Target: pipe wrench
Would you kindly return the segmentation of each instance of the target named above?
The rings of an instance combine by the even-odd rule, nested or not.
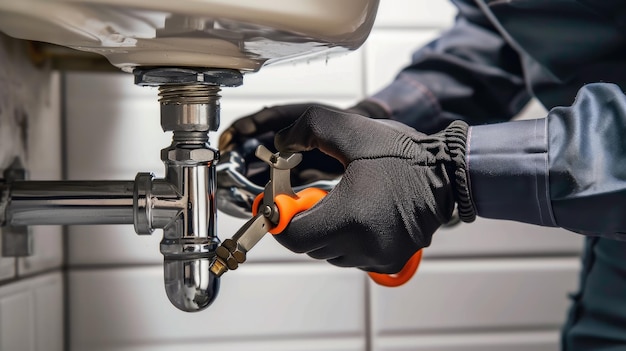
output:
[[[255,155],[270,166],[270,179],[266,185],[263,192],[256,197],[252,207],[253,217],[244,224],[230,239],[226,239],[216,250],[216,257],[209,270],[219,277],[229,270],[236,270],[238,266],[246,261],[246,255],[261,239],[267,233],[278,235],[286,228],[295,215],[312,207],[328,193],[324,190],[312,187],[304,189],[295,194],[291,185],[290,178],[291,169],[297,166],[302,161],[302,155],[298,153],[273,153],[261,144],[256,150]],[[385,274],[368,272],[369,277],[380,285],[392,287],[401,285],[408,281],[416,271],[422,258],[422,250],[419,250],[412,256],[399,273],[393,274]]]

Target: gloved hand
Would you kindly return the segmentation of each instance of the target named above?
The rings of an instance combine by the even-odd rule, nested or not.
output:
[[[340,111],[344,110],[324,105],[312,103],[302,103],[269,107],[237,120],[219,136],[219,150],[224,151],[238,150],[244,156],[249,172],[245,175],[256,184],[263,185],[268,181],[267,165],[254,157],[253,152],[258,144],[262,144],[272,151],[274,144],[274,137],[276,132],[290,125],[297,119],[310,107],[317,106]],[[334,159],[316,150],[306,154],[301,163],[292,172],[292,184],[300,185],[323,179],[325,180],[338,178],[343,171],[342,165]],[[369,100],[365,100],[346,110],[355,113],[372,118],[387,118],[389,114],[379,105]]]
[[[345,172],[339,184],[315,206],[295,217],[285,231],[274,237],[284,246],[297,253],[305,253],[314,258],[327,260],[332,264],[345,267],[357,267],[367,271],[382,273],[397,273],[417,250],[430,244],[433,233],[451,217],[456,200],[466,206],[470,205],[465,179],[465,139],[468,125],[460,121],[454,122],[442,132],[428,136],[400,123],[389,120],[373,120],[358,115],[312,106],[292,125],[276,134],[275,145],[279,151],[300,152],[316,148],[338,160],[345,166]]]

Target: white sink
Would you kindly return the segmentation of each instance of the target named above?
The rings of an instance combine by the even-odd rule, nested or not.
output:
[[[364,42],[370,32],[378,5],[378,0],[73,0],[0,0],[0,31],[17,38],[47,42],[104,55],[113,64],[128,72],[137,66],[183,66],[228,68],[254,72],[266,64],[317,54],[356,49]]]

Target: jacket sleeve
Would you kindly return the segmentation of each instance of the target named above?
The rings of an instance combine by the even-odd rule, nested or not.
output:
[[[519,112],[529,99],[524,80],[519,56],[507,43],[472,0],[454,0],[458,10],[455,25],[437,39],[414,53],[411,64],[400,72],[391,84],[367,99],[383,107],[391,118],[409,125],[425,133],[432,133],[441,130],[454,120],[464,120],[471,125],[507,121]]]
[[[617,85],[605,83],[593,83],[580,89],[572,106],[552,108],[545,119],[508,122],[484,126],[477,126],[469,128],[466,157],[471,195],[478,215],[483,217],[512,220],[548,226],[557,226],[587,235],[601,236],[626,240],[626,96]]]

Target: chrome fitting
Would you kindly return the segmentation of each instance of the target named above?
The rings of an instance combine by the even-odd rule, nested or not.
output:
[[[135,178],[133,197],[133,219],[135,232],[140,235],[152,234],[154,230],[152,219],[152,210],[154,206],[152,199],[153,198],[152,191],[152,185],[154,177],[153,173],[138,173]]]
[[[218,150],[211,149],[207,143],[201,144],[183,144],[173,141],[171,146],[162,150],[162,158],[166,168],[166,181],[174,187],[179,195],[178,201],[152,205],[156,207],[167,207],[179,210],[174,221],[164,225],[164,235],[161,245],[161,253],[167,258],[189,258],[208,255],[213,256],[219,241],[216,234],[216,214],[217,210],[214,196],[216,187],[215,170],[215,163],[218,158]]]
[[[220,118],[219,94],[220,88],[216,85],[195,84],[193,85],[164,85],[159,87],[159,91],[161,110],[161,126],[164,131],[200,131],[207,132],[211,130],[218,130]]]
[[[163,225],[163,238],[160,244],[160,250],[164,257],[164,277],[166,293],[171,303],[183,311],[192,312],[204,309],[216,298],[219,290],[219,278],[211,273],[209,268],[215,257],[215,252],[220,243],[216,234],[217,210],[215,202],[216,183],[215,166],[219,156],[218,151],[210,148],[205,138],[194,133],[175,131],[172,143],[169,147],[162,150],[161,156],[166,168],[166,181],[177,190],[178,198],[174,201],[165,201],[153,204],[153,208],[174,209],[178,211],[174,216],[174,220]]]
[[[243,84],[243,74],[236,70],[183,67],[158,68],[139,68],[134,70],[135,84],[142,86],[158,86],[161,106],[161,123],[164,131],[202,131],[217,130],[219,123],[219,95],[220,87],[235,87]]]
[[[218,160],[219,154],[216,150],[209,148],[190,148],[177,146],[173,148],[166,148],[162,150],[162,161],[175,164],[198,165],[207,164]]]
[[[164,257],[164,271],[166,290],[169,299],[178,308],[185,311],[196,311],[205,308],[217,295],[219,287],[219,278],[210,272],[209,267],[215,259],[219,240],[216,235],[217,209],[215,197],[216,189],[216,164],[219,158],[219,152],[209,146],[208,132],[218,130],[220,119],[220,86],[237,86],[242,84],[242,75],[239,71],[185,68],[153,68],[135,70],[135,82],[139,85],[158,86],[161,109],[161,126],[164,131],[174,131],[171,145],[161,150],[161,158],[166,168],[165,180],[175,188],[178,194],[178,200],[151,204],[153,209],[142,211],[146,213],[157,208],[179,210],[170,223],[163,223],[163,238],[160,244],[160,250]],[[145,220],[140,225],[146,225]]]
[[[171,303],[179,309],[186,312],[195,312],[203,310],[207,307],[214,301],[218,294],[220,285],[220,278],[209,272],[212,259],[204,258],[193,259],[164,260],[164,281],[166,294]]]
[[[138,68],[133,71],[136,85],[159,87],[166,85],[188,85],[203,84],[230,87],[234,87],[242,85],[243,81],[243,76],[241,72],[237,70],[225,69],[216,69],[185,67],[158,67],[154,68]]]

